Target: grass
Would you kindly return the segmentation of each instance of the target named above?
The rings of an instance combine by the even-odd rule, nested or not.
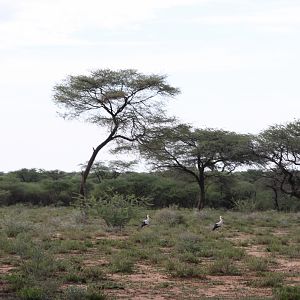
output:
[[[208,290],[211,299],[222,299],[222,293],[228,298],[226,287],[241,281],[241,286],[231,295],[231,299],[298,299],[299,288],[288,285],[299,280],[300,240],[299,235],[299,214],[294,213],[260,212],[247,213],[228,211],[204,210],[199,212],[194,210],[170,208],[154,211],[149,211],[152,221],[149,227],[141,229],[137,226],[141,215],[141,210],[121,231],[107,227],[105,221],[98,217],[91,217],[87,223],[81,223],[78,210],[74,208],[32,207],[13,206],[0,208],[0,277],[6,298],[33,299],[113,299],[119,298],[129,299],[143,289],[145,298],[154,297],[162,291],[170,299],[182,299],[182,295],[191,295],[190,298],[205,299]],[[224,227],[217,231],[212,232],[211,227],[220,215],[224,216]],[[291,271],[286,269],[281,260],[298,263]],[[256,256],[255,251],[255,246],[259,249],[262,256]],[[8,271],[1,270],[1,266],[9,266]],[[225,278],[235,276],[229,284]],[[0,290],[0,298],[5,300]],[[247,296],[247,289],[252,291]]]
[[[269,268],[269,264],[270,264],[269,260],[264,258],[252,256],[249,256],[245,261],[247,266],[250,271],[260,272],[264,272],[268,270]]]
[[[278,287],[282,285],[283,281],[284,275],[280,273],[268,272],[263,272],[261,277],[250,282],[250,284],[256,287]]]
[[[274,290],[275,298],[277,300],[300,300],[300,286],[282,286]]]

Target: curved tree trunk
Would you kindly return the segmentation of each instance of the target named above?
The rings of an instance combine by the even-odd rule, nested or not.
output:
[[[114,136],[117,130],[117,126],[115,126],[115,127],[105,141],[104,141],[100,144],[94,149],[92,154],[84,171],[83,171],[81,175],[81,179],[79,193],[81,200],[81,210],[85,219],[87,218],[87,214],[86,195],[86,182],[92,167],[97,155],[101,149],[114,139]]]

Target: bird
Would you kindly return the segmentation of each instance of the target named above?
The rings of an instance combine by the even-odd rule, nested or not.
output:
[[[146,219],[144,219],[141,225],[141,228],[145,226],[151,225],[150,224],[150,218],[148,214],[146,217]]]
[[[223,219],[221,215],[220,217],[220,221],[216,223],[215,224],[212,230],[214,230],[222,226],[223,224]]]

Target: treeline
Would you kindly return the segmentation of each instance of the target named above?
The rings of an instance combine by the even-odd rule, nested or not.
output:
[[[117,194],[128,199],[141,202],[145,201],[155,207],[166,207],[172,205],[177,205],[181,207],[196,207],[200,210],[204,207],[250,209],[300,210],[300,121],[296,120],[285,125],[278,125],[272,126],[257,135],[244,135],[217,129],[197,129],[185,124],[180,124],[153,130],[141,136],[139,144],[119,144],[119,149],[128,151],[135,150],[152,166],[152,172],[146,173],[129,172],[130,168],[130,162],[94,162],[89,168],[89,177],[83,177],[85,173],[69,173],[57,170],[49,171],[37,169],[23,169],[12,172],[0,174],[0,204],[5,205],[20,203],[26,203],[42,205],[70,205],[76,202],[79,198],[87,203],[90,199],[108,201]],[[84,186],[84,197],[82,197],[82,190]],[[86,183],[80,185],[84,179]]]
[[[69,76],[54,88],[53,100],[62,110],[62,116],[68,119],[81,119],[107,129],[107,134],[98,141],[81,173],[79,193],[81,197],[82,211],[84,216],[90,197],[103,198],[108,202],[117,191],[123,195],[130,193],[136,197],[148,197],[156,207],[174,204],[185,206],[195,206],[200,210],[207,206],[240,207],[269,205],[260,203],[260,191],[268,192],[263,202],[268,204],[268,198],[273,199],[273,207],[279,210],[284,208],[286,201],[291,209],[295,200],[300,198],[300,120],[295,120],[287,124],[271,126],[257,135],[239,133],[213,128],[197,128],[181,122],[176,116],[167,116],[166,99],[171,99],[180,93],[179,89],[168,84],[165,76],[153,74],[145,75],[131,69],[114,71],[109,69],[99,69],[87,75]],[[92,178],[95,174],[98,181],[100,172],[95,171],[97,155],[109,144],[113,146],[111,150],[116,153],[121,152],[135,153],[144,159],[156,173],[146,174],[129,174],[124,172],[119,176],[94,182]],[[248,170],[255,169],[260,175],[253,181],[249,175],[252,171],[237,174],[237,170]]]
[[[132,196],[138,201],[145,201],[154,208],[174,206],[194,208],[199,192],[197,183],[184,173],[173,170],[161,172],[145,173],[127,172],[121,173],[105,168],[98,165],[98,169],[94,169],[88,181],[87,187],[89,197],[93,197],[99,201],[109,195],[118,194],[126,196]],[[265,175],[262,170],[248,170],[241,172],[235,172],[231,174],[217,174],[208,180],[206,191],[207,207],[246,210],[261,210],[274,209],[287,211],[291,210],[295,211],[300,210],[300,200],[277,190],[276,198],[273,189],[267,184]],[[0,205],[10,205],[20,203],[24,204],[66,206],[74,204],[78,198],[78,190],[81,173],[70,173],[57,170],[50,171],[34,169],[22,169],[17,171],[0,174]]]

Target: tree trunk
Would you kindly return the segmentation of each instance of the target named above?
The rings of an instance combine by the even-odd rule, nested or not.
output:
[[[276,188],[272,187],[270,188],[273,190],[274,194],[274,201],[275,207],[277,211],[281,211],[280,210],[278,199],[278,193]]]
[[[80,188],[79,193],[81,200],[81,210],[83,214],[84,219],[87,219],[87,215],[86,194],[86,182],[89,174],[97,155],[101,149],[114,139],[114,136],[117,130],[117,126],[115,126],[115,127],[105,141],[104,141],[100,144],[94,149],[92,154],[84,171],[82,172],[81,177]]]
[[[205,184],[204,173],[202,172],[200,172],[198,180],[199,190],[199,194],[197,206],[198,210],[202,210],[204,207],[206,201],[205,196],[206,198],[205,191]]]

